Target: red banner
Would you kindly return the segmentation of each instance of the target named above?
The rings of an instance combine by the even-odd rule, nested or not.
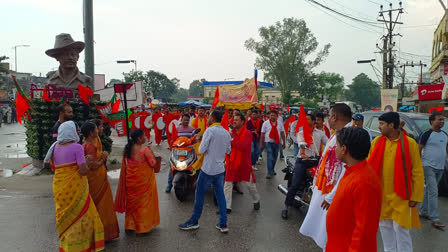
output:
[[[439,84],[421,85],[418,86],[418,99],[421,100],[434,100],[441,99],[442,95],[442,92],[444,85],[443,83]]]

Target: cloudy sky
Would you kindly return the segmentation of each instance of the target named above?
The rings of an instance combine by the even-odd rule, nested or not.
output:
[[[365,72],[375,80],[378,80],[371,67],[366,64],[355,64],[358,59],[377,59],[376,67],[380,68],[381,57],[377,52],[376,45],[384,31],[383,29],[352,21],[317,7],[306,0],[229,0],[225,1],[205,0],[167,0],[163,1],[145,0],[94,0],[95,72],[106,74],[106,80],[122,77],[122,72],[127,72],[134,68],[131,64],[115,64],[116,59],[135,59],[139,70],[154,70],[162,72],[170,78],[179,78],[182,86],[186,88],[193,79],[223,80],[231,78],[238,80],[252,76],[256,54],[245,50],[244,41],[252,37],[258,40],[258,27],[267,26],[288,17],[292,17],[304,19],[320,43],[319,49],[326,43],[331,43],[330,56],[316,71],[337,72],[344,76],[346,84],[350,84],[352,79],[361,72]],[[36,75],[45,74],[59,65],[55,60],[45,55],[44,51],[53,47],[55,34],[70,33],[75,40],[83,40],[82,0],[1,0],[0,5],[2,12],[2,29],[0,39],[0,54],[10,57],[10,64],[14,67],[14,53],[13,46],[24,44],[32,45],[28,48],[18,48],[18,71],[23,72],[31,72]],[[402,61],[409,60],[430,62],[433,33],[443,14],[442,8],[438,0],[403,0],[405,11],[401,19],[404,24],[395,30],[404,36],[396,41],[398,54]],[[391,1],[397,7],[399,2],[395,0],[314,0],[341,12],[365,20],[376,21],[380,4],[384,4],[386,9]],[[406,69],[409,80],[415,80],[419,69]],[[78,65],[83,72],[84,65],[82,53]]]

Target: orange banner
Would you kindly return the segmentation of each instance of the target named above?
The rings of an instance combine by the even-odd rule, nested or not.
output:
[[[219,86],[219,106],[230,104],[228,103],[247,103],[254,104],[258,102],[257,95],[257,91],[256,87],[255,78],[252,78],[239,85],[223,85]]]

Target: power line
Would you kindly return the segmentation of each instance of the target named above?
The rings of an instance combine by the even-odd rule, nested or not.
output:
[[[381,28],[381,27],[377,25],[378,23],[365,20],[362,20],[345,14],[331,8],[318,2],[314,0],[306,0],[325,9],[339,15],[352,20],[355,21],[359,22],[372,26],[372,27]]]
[[[368,16],[370,15],[366,13],[364,13],[359,11],[344,5],[344,4],[337,2],[339,1],[333,0],[329,0],[340,6],[344,9],[352,10],[353,11],[357,13],[367,17]],[[365,20],[371,21],[375,23],[376,23],[376,20],[374,19],[367,19]],[[348,15],[349,14],[344,11],[344,13]]]
[[[380,32],[367,28],[368,27],[361,28],[348,23],[334,16],[329,13],[328,13],[322,9],[321,9],[314,5],[310,3],[307,4],[309,4],[313,7],[327,15],[347,25],[360,30],[371,33],[380,34],[381,34]]]

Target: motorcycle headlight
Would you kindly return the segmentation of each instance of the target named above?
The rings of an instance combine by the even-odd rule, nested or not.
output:
[[[178,170],[182,170],[181,171],[186,169],[187,167],[187,163],[184,161],[176,161],[176,167]]]

